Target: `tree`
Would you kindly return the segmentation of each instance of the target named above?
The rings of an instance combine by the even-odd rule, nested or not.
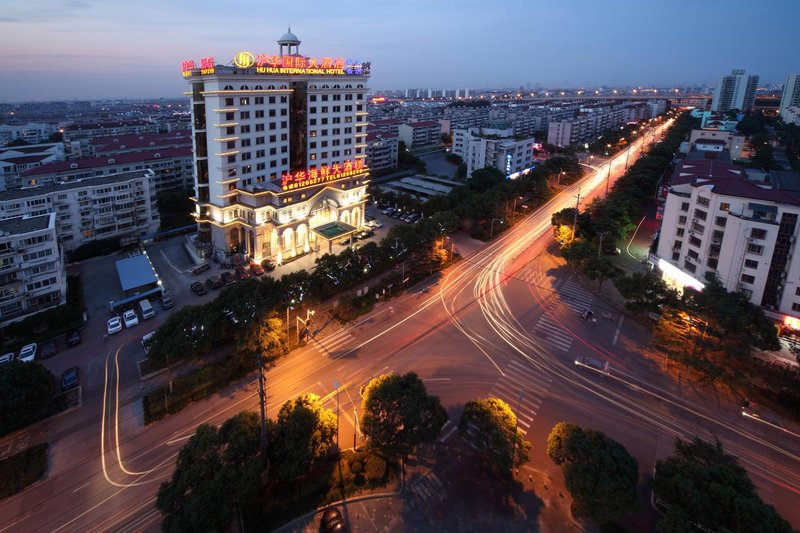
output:
[[[327,455],[333,448],[337,424],[336,417],[331,410],[323,408],[320,399],[317,395],[308,393],[284,403],[279,413],[270,452],[274,472],[281,478],[291,480],[308,473],[316,462]]]
[[[600,524],[618,519],[637,510],[638,502],[636,487],[638,480],[638,466],[635,460],[621,444],[611,439],[601,432],[589,429],[585,430],[577,425],[561,422],[552,429],[547,440],[547,453],[556,465],[561,466],[567,488],[573,497],[572,512],[575,516],[588,517]]]
[[[517,419],[509,405],[500,399],[491,397],[472,400],[466,404],[458,426],[461,436],[485,451],[496,466],[501,470],[508,471],[514,466],[520,466],[528,461],[531,443],[524,440],[522,432],[517,429]]]
[[[283,322],[274,316],[260,321],[254,321],[246,327],[244,333],[237,336],[237,342],[235,352],[240,361],[246,363],[258,356],[262,356],[266,363],[274,360],[288,352],[286,335]]]
[[[156,503],[164,518],[162,528],[168,532],[199,531],[228,531],[233,517],[234,505],[253,502],[259,488],[260,473],[263,469],[259,454],[259,419],[253,412],[242,412],[225,422],[219,430],[207,424],[200,425],[190,440],[180,451],[171,480],[162,484],[159,490]]]
[[[658,312],[662,306],[674,306],[678,300],[677,290],[668,287],[662,278],[650,271],[642,273],[636,272],[629,276],[619,276],[613,280],[615,287],[626,300],[625,307],[634,313]]]
[[[447,415],[437,396],[428,396],[424,383],[415,373],[410,372],[402,376],[395,374],[385,374],[370,381],[363,392],[361,427],[363,432],[369,439],[371,446],[391,458],[410,453],[420,443],[436,438],[447,419]]]
[[[773,506],[765,504],[758,495],[752,482],[736,457],[724,453],[721,443],[717,440],[711,444],[696,437],[690,442],[676,441],[674,455],[656,463],[656,472],[649,484],[655,495],[667,509],[665,517],[658,525],[659,532],[696,531],[694,524],[702,525],[704,531],[742,531],[772,533],[791,532],[792,528],[777,512]]]
[[[593,244],[585,239],[576,239],[571,241],[567,246],[562,247],[562,254],[569,265],[579,270],[582,270],[585,264],[590,260],[596,257],[597,252]]]
[[[31,144],[22,138],[18,138],[9,142],[4,146],[8,147],[12,147],[27,146]]]
[[[601,291],[605,280],[614,278],[620,275],[620,271],[614,266],[608,258],[604,257],[598,257],[596,254],[586,258],[582,266],[582,270],[587,279],[598,281],[598,287]]]
[[[42,418],[53,397],[54,387],[54,377],[43,365],[35,362],[27,363],[16,360],[0,365],[0,436],[24,427]]]

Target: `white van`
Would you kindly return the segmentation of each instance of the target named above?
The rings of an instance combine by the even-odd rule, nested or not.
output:
[[[154,331],[144,335],[141,339],[141,343],[146,354],[150,353],[149,352],[150,346],[150,342],[154,336],[155,335],[155,331]]]
[[[139,306],[141,313],[142,318],[147,319],[151,318],[155,316],[155,312],[153,308],[148,299],[144,299],[139,302]]]

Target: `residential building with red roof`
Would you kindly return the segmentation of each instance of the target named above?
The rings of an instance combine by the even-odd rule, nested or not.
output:
[[[440,145],[441,141],[442,126],[438,121],[428,120],[429,121],[410,122],[398,125],[398,133],[399,137],[405,144],[407,148],[419,148]]]
[[[378,131],[369,131],[365,137],[366,145],[366,165],[372,171],[380,169],[397,167],[398,163],[398,156],[399,136],[395,134]]]
[[[715,159],[687,159],[676,168],[669,185],[658,240],[655,263],[666,282],[681,289],[687,286],[701,288],[712,279],[717,279],[729,291],[741,291],[753,303],[762,307],[776,318],[800,319],[800,253],[796,249],[800,226],[800,174],[783,172],[760,183],[748,178],[747,169]]]

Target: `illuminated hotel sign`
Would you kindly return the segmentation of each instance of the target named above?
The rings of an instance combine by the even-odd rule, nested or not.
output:
[[[366,171],[366,167],[361,159],[353,161],[348,161],[343,164],[334,163],[331,167],[323,166],[319,169],[314,169],[283,174],[281,181],[282,190],[286,191],[298,189],[321,184],[357,175]]]
[[[356,59],[334,58],[328,57],[316,58],[297,55],[272,55],[260,54],[256,55],[247,51],[240,51],[233,56],[232,64],[238,68],[248,69],[255,68],[255,74],[280,75],[338,75],[342,76],[353,75],[369,75],[371,63]],[[207,75],[216,73],[214,57],[201,58],[200,65],[200,75]],[[187,60],[182,62],[182,72],[184,77],[192,76],[192,71],[198,68],[195,60]]]

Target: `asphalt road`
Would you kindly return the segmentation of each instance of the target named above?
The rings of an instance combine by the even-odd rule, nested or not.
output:
[[[663,362],[649,354],[646,331],[607,308],[550,252],[550,213],[574,204],[579,185],[584,201],[604,191],[608,170],[604,165],[481,250],[397,299],[383,304],[347,329],[333,323],[323,324],[307,347],[293,353],[268,372],[268,414],[274,417],[283,401],[305,392],[318,393],[340,416],[340,446],[352,447],[355,409],[360,405],[359,387],[380,373],[416,371],[431,391],[441,397],[451,419],[442,431],[441,441],[458,438],[454,428],[466,400],[487,395],[502,397],[519,413],[520,427],[533,444],[530,466],[560,480],[560,473],[544,455],[544,439],[553,425],[562,419],[599,429],[623,443],[638,460],[642,479],[649,475],[656,459],[670,454],[675,437],[718,436],[728,450],[741,458],[765,500],[775,505],[795,527],[800,526],[800,511],[795,504],[800,486],[800,438],[743,420],[735,404],[709,391],[685,386],[663,372]],[[35,432],[53,442],[52,469],[47,479],[0,503],[4,531],[158,530],[159,516],[153,505],[158,485],[169,477],[179,448],[201,422],[218,424],[242,409],[257,409],[256,392],[252,377],[149,427],[142,427],[140,408],[142,387],[131,370],[139,354],[138,335],[127,331],[113,338],[94,359],[103,366],[103,391],[87,400],[83,409],[37,426]],[[575,357],[589,354],[610,364],[608,376],[574,366]],[[644,491],[638,530],[652,529],[653,522]],[[625,153],[611,160],[611,180],[623,172]],[[590,304],[598,315],[597,324],[581,320],[578,313]]]

